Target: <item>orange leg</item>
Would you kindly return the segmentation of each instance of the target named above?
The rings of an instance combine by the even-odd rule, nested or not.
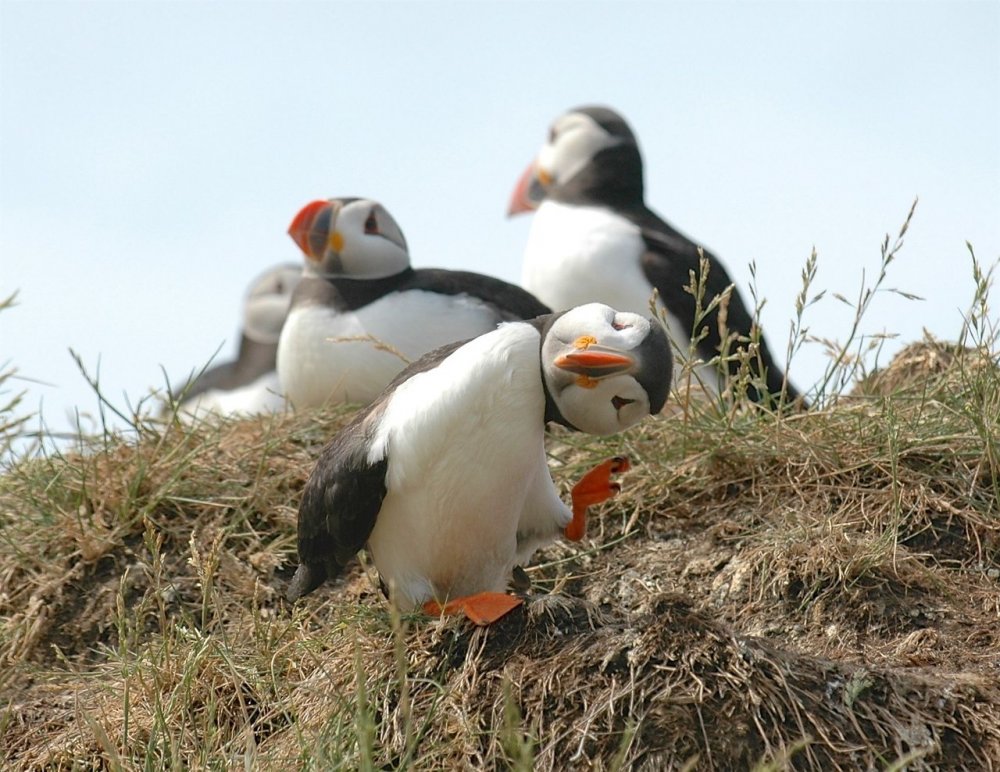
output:
[[[458,614],[463,614],[476,625],[485,626],[493,623],[523,603],[523,599],[506,593],[490,592],[482,592],[473,595],[457,598],[448,602],[442,607],[437,601],[431,600],[423,604],[422,609],[428,616],[436,616]]]
[[[586,532],[586,514],[589,507],[602,502],[616,495],[621,489],[620,484],[610,481],[611,475],[627,471],[630,467],[630,461],[625,457],[615,457],[600,464],[584,475],[572,490],[572,503],[573,519],[564,531],[566,538],[572,541],[580,541]]]

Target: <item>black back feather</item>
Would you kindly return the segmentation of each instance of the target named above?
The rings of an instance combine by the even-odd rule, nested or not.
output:
[[[340,277],[321,278],[306,277],[299,283],[292,303],[308,301],[325,304],[339,311],[352,311],[365,306],[390,293],[418,290],[453,296],[462,294],[478,299],[493,308],[499,321],[509,321],[527,319],[550,312],[549,308],[527,290],[496,278],[472,272],[437,269],[418,269],[408,268],[398,274],[380,279],[352,279]]]

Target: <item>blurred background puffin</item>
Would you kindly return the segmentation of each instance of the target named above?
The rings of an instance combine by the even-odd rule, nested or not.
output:
[[[515,567],[526,562],[537,548],[564,534],[573,541],[584,536],[586,507],[612,496],[619,488],[609,477],[629,466],[623,457],[606,461],[584,476],[572,491],[573,509],[562,503],[547,466],[544,442],[547,421],[599,436],[615,433],[662,409],[671,384],[671,347],[659,322],[597,303],[523,322],[511,322],[470,341],[445,346],[407,367],[371,405],[364,409],[324,448],[303,492],[298,517],[298,567],[286,595],[292,602],[337,575],[366,543],[388,596],[402,610],[423,609],[427,614],[462,613],[478,624],[488,624],[523,602],[504,592]]]
[[[369,404],[407,364],[439,346],[488,332],[504,321],[528,319],[549,312],[549,308],[524,289],[492,277],[464,271],[411,268],[407,244],[400,226],[380,203],[366,198],[336,198],[311,202],[296,215],[288,231],[303,253],[306,264],[279,342],[277,366],[283,392],[296,409],[343,402]]]
[[[508,216],[536,209],[523,259],[523,286],[555,310],[595,301],[638,313],[647,313],[654,288],[658,293],[675,349],[686,356],[695,327],[697,299],[683,288],[690,285],[690,272],[701,276],[698,245],[663,220],[644,203],[643,162],[635,136],[623,117],[607,107],[585,106],[566,112],[551,125],[546,143],[518,181],[509,204]],[[746,391],[750,399],[770,405],[790,402],[800,397],[774,359],[762,334],[758,351],[749,358],[754,376]],[[735,286],[728,302],[726,324],[729,331],[738,335],[736,345],[745,347],[755,323]],[[699,324],[698,356],[706,363],[720,352],[719,309],[715,308]],[[710,251],[702,250],[709,263],[703,309],[715,295],[722,295],[733,282],[720,261]],[[717,367],[700,367],[697,374],[707,388],[720,387]],[[740,364],[734,358],[727,365],[734,376]]]
[[[279,411],[285,409],[285,400],[281,393],[276,367],[276,357],[281,330],[288,313],[293,292],[301,277],[301,267],[294,263],[282,263],[274,266],[255,278],[247,291],[243,309],[243,319],[237,358],[206,370],[194,376],[181,386],[171,389],[171,400],[177,403],[177,416],[185,421],[192,421],[211,414],[242,415]]]

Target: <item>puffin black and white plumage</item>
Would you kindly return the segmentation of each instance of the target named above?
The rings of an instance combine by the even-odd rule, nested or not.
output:
[[[365,198],[336,198],[308,203],[294,219],[288,231],[305,255],[305,269],[281,337],[278,354],[278,369],[283,390],[294,408],[344,402],[365,404],[374,399],[407,363],[440,346],[488,332],[504,321],[529,319],[551,310],[522,288],[478,273],[437,269],[413,269],[402,230],[382,204]]]
[[[596,300],[632,312],[647,313],[654,288],[665,311],[672,340],[681,352],[686,352],[695,327],[696,299],[685,287],[690,285],[690,274],[701,275],[698,245],[663,220],[645,204],[642,160],[636,138],[624,119],[610,108],[589,106],[568,111],[552,124],[546,144],[518,181],[507,213],[511,215],[536,209],[524,255],[522,285],[555,310]],[[798,397],[760,335],[759,364],[766,371],[767,396],[751,384],[747,392],[750,399],[767,403],[790,402]],[[728,304],[727,329],[749,340],[754,321],[735,286]],[[707,333],[697,345],[698,355],[706,362],[719,353],[721,340],[717,309],[709,313],[699,326]],[[707,250],[702,250],[710,265],[703,307],[733,283],[721,262]],[[706,386],[719,386],[716,368],[702,367],[698,374]],[[740,364],[732,360],[729,371],[735,373]]]
[[[390,597],[403,610],[422,608],[429,613],[460,610],[479,623],[488,623],[521,602],[503,593],[514,567],[527,561],[534,550],[564,533],[573,540],[583,537],[585,506],[609,498],[617,489],[608,476],[627,467],[623,458],[605,462],[583,478],[574,489],[572,510],[561,501],[547,466],[544,441],[547,420],[584,432],[608,436],[663,408],[671,383],[672,358],[666,334],[658,322],[595,303],[523,322],[511,322],[470,341],[441,348],[408,367],[325,447],[306,485],[298,515],[299,566],[286,595],[291,602],[336,576],[366,543]]]
[[[280,333],[288,313],[293,292],[301,277],[301,267],[293,263],[283,263],[272,267],[254,279],[247,292],[244,304],[241,334],[237,358],[206,370],[179,388],[171,389],[175,401],[180,400],[176,414],[184,420],[194,420],[209,414],[242,415],[281,411],[285,406],[276,371],[276,358]]]

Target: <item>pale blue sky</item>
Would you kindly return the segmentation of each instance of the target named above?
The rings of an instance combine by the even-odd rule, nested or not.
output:
[[[251,278],[272,263],[300,258],[284,230],[299,207],[313,198],[357,194],[382,200],[406,232],[414,265],[473,269],[517,282],[529,218],[503,218],[511,187],[540,145],[551,120],[571,106],[606,103],[627,116],[645,152],[648,201],[661,215],[720,255],[744,291],[755,259],[766,331],[783,353],[802,265],[815,244],[820,258],[817,287],[854,297],[863,271],[877,273],[881,238],[899,227],[915,195],[921,196],[916,218],[888,284],[926,297],[920,304],[889,296],[877,300],[865,330],[899,332],[900,344],[920,337],[922,327],[954,339],[973,291],[966,239],[986,264],[1000,258],[1000,2],[882,3],[558,3],[0,2],[0,294],[20,289],[19,307],[0,315],[0,358],[48,385],[29,384],[28,409],[42,405],[50,428],[63,429],[73,405],[92,412],[96,403],[66,350],[72,346],[92,368],[100,356],[102,384],[112,400],[136,399],[162,383],[161,364],[178,381],[222,345],[225,358],[234,350],[243,290]],[[850,312],[829,298],[806,317],[814,335],[846,337]],[[803,389],[817,381],[826,360],[818,344],[796,355],[791,375]]]

